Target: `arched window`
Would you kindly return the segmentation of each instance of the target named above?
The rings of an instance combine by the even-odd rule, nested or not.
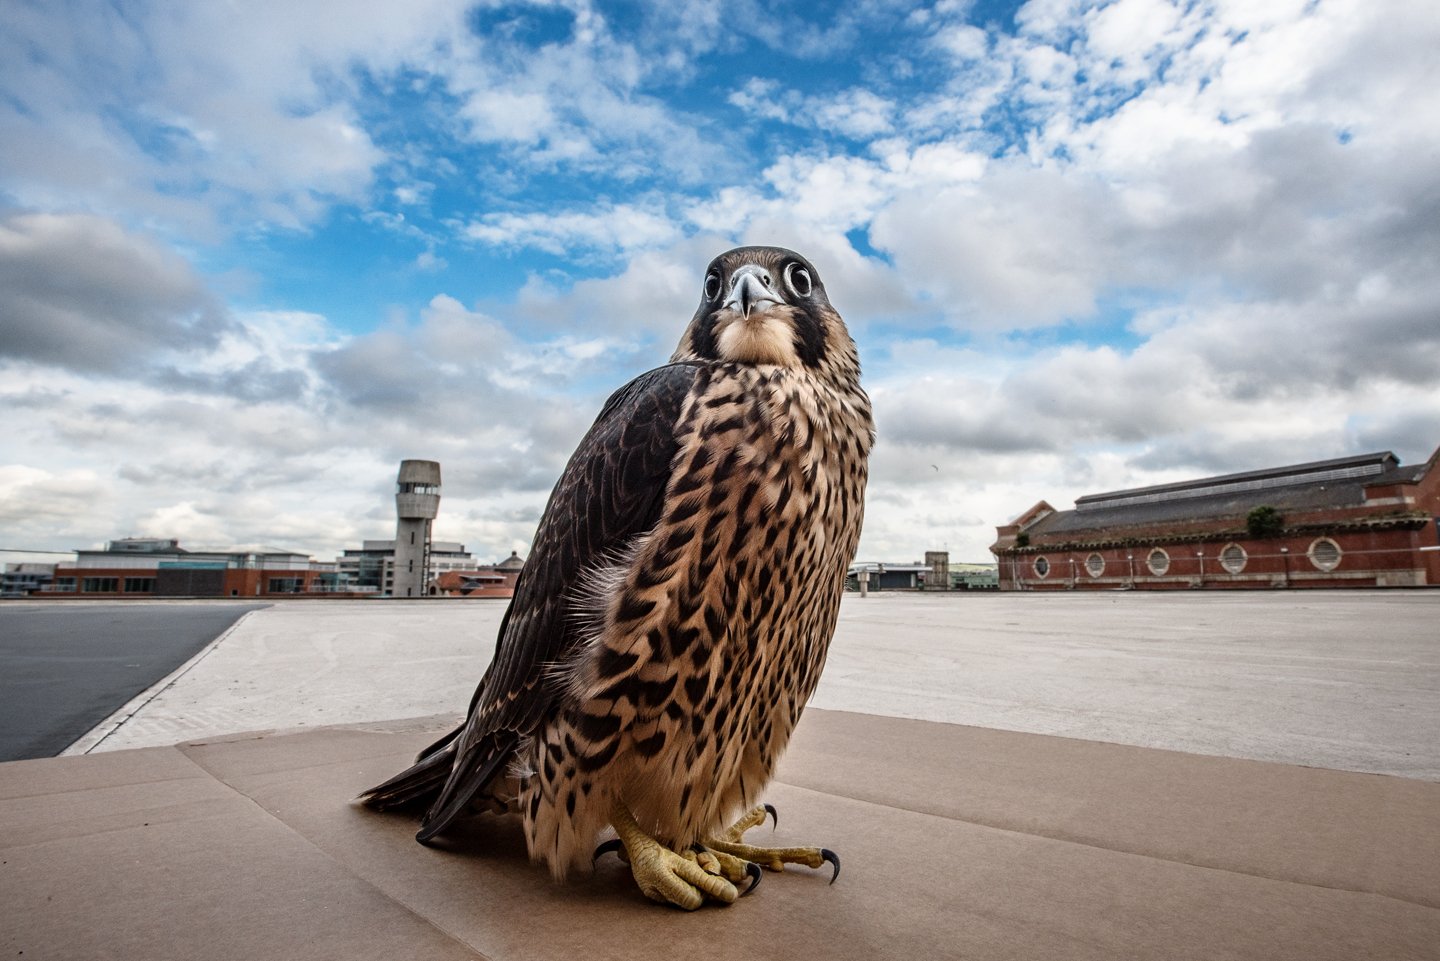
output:
[[[1099,577],[1104,573],[1105,567],[1105,560],[1098,552],[1092,552],[1086,559],[1084,564],[1086,572],[1092,577]]]
[[[1170,565],[1170,559],[1168,553],[1162,549],[1157,547],[1150,552],[1146,561],[1147,567],[1154,576],[1162,576],[1167,572]]]
[[[1223,568],[1230,574],[1238,574],[1245,568],[1248,558],[1246,551],[1239,544],[1231,543],[1221,550],[1220,557],[1220,562]]]
[[[1309,559],[1316,568],[1322,571],[1328,572],[1338,568],[1342,558],[1342,551],[1336,542],[1328,538],[1319,538],[1310,545],[1308,552]]]

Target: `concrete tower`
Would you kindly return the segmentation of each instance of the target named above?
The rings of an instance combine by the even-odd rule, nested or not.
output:
[[[400,465],[396,498],[397,520],[392,597],[425,597],[428,582],[432,523],[438,512],[441,478],[439,462],[425,460],[404,460]]]

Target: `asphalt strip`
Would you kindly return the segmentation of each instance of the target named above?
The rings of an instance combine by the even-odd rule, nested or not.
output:
[[[173,671],[130,700],[63,750],[58,756],[68,756],[88,754],[121,728],[150,702],[170,687],[202,661],[253,615],[267,608],[258,608],[246,612],[201,650]]]

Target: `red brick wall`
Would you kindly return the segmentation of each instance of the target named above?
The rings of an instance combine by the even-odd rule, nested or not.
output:
[[[1155,544],[1125,548],[1049,548],[1041,543],[1022,553],[1001,555],[1001,577],[1004,588],[1014,590],[1013,573],[1017,562],[1024,589],[1049,590],[1086,589],[1156,589],[1405,586],[1415,583],[1440,584],[1436,569],[1440,552],[1427,555],[1416,550],[1425,531],[1394,529],[1299,533],[1274,538],[1222,537],[1199,541],[1161,541]],[[1311,547],[1322,538],[1334,542],[1340,549],[1339,563],[1328,572],[1311,561]],[[1244,566],[1233,574],[1222,565],[1221,552],[1233,544],[1245,552]],[[1146,561],[1156,546],[1168,553],[1169,566],[1162,575],[1153,574]],[[1103,560],[1103,571],[1094,577],[1085,564],[1093,553]],[[1049,574],[1042,579],[1035,574],[1035,560],[1043,555],[1049,563]],[[1419,578],[1414,573],[1418,567],[1423,573]]]
[[[94,598],[146,598],[156,596],[151,592],[125,592],[124,587],[126,578],[157,578],[157,569],[133,569],[78,568],[56,565],[56,580],[72,576],[77,584],[74,592],[49,592],[40,596]],[[207,596],[246,598],[251,597],[282,597],[299,596],[288,593],[270,594],[269,585],[271,579],[299,579],[302,584],[302,595],[318,576],[317,572],[306,570],[280,570],[228,569],[223,571],[222,593]],[[115,591],[84,591],[85,580],[98,578],[115,578]]]

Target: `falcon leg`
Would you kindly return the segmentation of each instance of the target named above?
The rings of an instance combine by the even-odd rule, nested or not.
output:
[[[707,872],[696,860],[694,852],[689,858],[665,847],[641,829],[628,808],[618,801],[612,809],[611,821],[626,851],[633,875],[642,892],[649,898],[658,902],[674,904],[687,910],[699,908],[707,897],[726,903],[732,903],[739,896],[736,887],[724,877]]]
[[[745,831],[764,822],[768,813],[774,815],[774,809],[766,805],[751,810],[732,826],[715,838],[704,840],[704,846],[710,851],[731,856],[763,866],[775,871],[781,871],[786,863],[802,864],[812,868],[818,868],[828,861],[834,868],[831,883],[837,878],[840,871],[840,860],[832,850],[815,847],[769,848],[745,844],[742,839]]]

